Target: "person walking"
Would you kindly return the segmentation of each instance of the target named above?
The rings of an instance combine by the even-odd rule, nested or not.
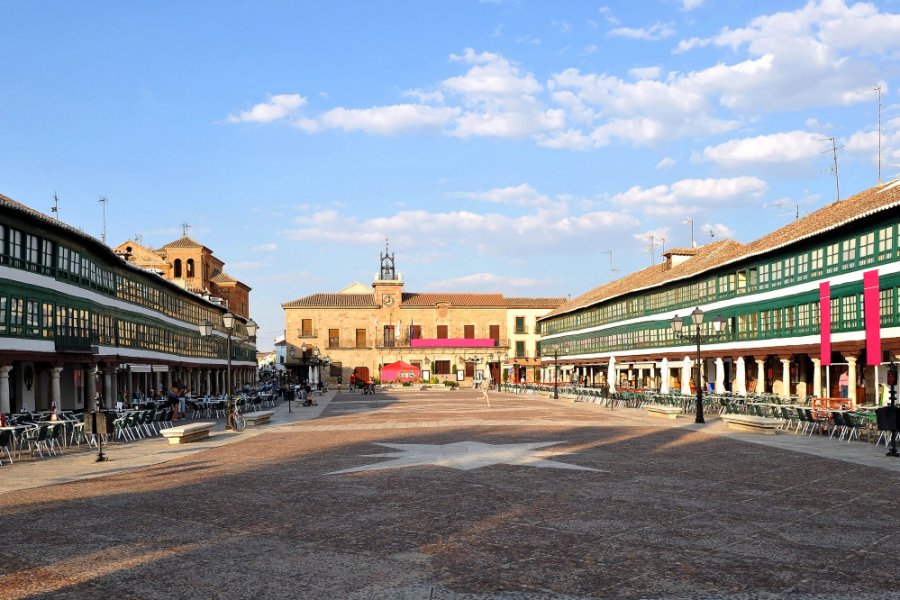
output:
[[[848,370],[844,369],[841,373],[839,377],[840,396],[843,398],[847,398],[849,389],[849,381]]]

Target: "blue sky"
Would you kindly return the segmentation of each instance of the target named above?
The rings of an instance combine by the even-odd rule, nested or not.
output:
[[[900,118],[897,90],[900,73],[900,6],[899,2],[666,0],[634,2],[455,1],[238,2],[120,2],[0,0],[0,192],[48,214],[56,191],[62,219],[99,238],[103,228],[100,195],[107,197],[107,240],[114,245],[136,236],[155,247],[180,237],[182,224],[226,262],[226,270],[252,287],[251,305],[263,349],[284,329],[280,303],[312,293],[336,291],[355,281],[371,282],[387,237],[409,291],[501,292],[510,296],[576,296],[614,277],[658,262],[664,248],[690,245],[692,226],[697,244],[729,237],[745,243],[837,199],[830,138],[836,141],[842,197],[876,185],[878,177],[878,92],[882,101],[881,170],[885,181],[900,174]]]

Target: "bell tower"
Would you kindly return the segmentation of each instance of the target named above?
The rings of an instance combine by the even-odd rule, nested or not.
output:
[[[391,308],[399,305],[402,300],[402,289],[403,285],[402,278],[396,271],[394,254],[390,253],[388,241],[386,239],[385,251],[380,254],[380,271],[373,283],[376,303],[383,307]]]

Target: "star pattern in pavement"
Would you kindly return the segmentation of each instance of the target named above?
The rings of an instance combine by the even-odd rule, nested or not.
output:
[[[404,444],[382,443],[378,444],[398,451],[400,453],[390,453],[363,455],[369,457],[388,458],[392,460],[326,473],[330,475],[368,471],[431,465],[456,469],[466,471],[499,464],[546,468],[602,472],[596,469],[549,460],[545,457],[571,454],[573,453],[557,450],[542,450],[542,448],[562,443],[558,441],[550,442],[506,444],[490,444],[472,441],[463,441],[447,444]]]

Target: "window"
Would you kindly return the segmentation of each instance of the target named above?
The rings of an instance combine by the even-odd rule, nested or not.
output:
[[[894,318],[893,292],[894,292],[893,288],[889,288],[880,291],[880,318],[882,326],[892,323]]]
[[[448,339],[448,325],[437,325],[437,339]],[[449,374],[449,369],[448,372]]]
[[[39,302],[28,299],[26,307],[26,324],[27,326],[26,335],[36,337],[40,336],[40,321]]]
[[[878,235],[878,251],[880,260],[887,259],[892,257],[894,239],[892,233],[893,226],[889,226],[879,230]]]
[[[0,296],[0,334],[6,334],[8,330],[7,328],[8,316],[8,298],[5,296]]]
[[[475,339],[475,326],[470,324],[468,325],[464,325],[464,339]]]
[[[300,337],[313,337],[312,319],[301,319],[301,328]]]
[[[792,257],[784,260],[784,271],[783,275],[786,283],[792,283],[795,272],[795,259],[796,258]]]
[[[813,274],[816,275],[820,274],[821,270],[823,267],[823,255],[824,253],[822,249],[816,249],[811,252],[811,267],[814,272]]]
[[[778,285],[782,278],[782,261],[779,260],[774,262],[771,266],[771,279],[772,283]]]
[[[500,332],[500,325],[489,325],[489,337],[495,341],[499,346]]]
[[[839,262],[839,255],[840,243],[835,243],[827,246],[826,252],[828,272],[832,272],[837,269],[837,266]]]
[[[9,332],[13,335],[21,335],[23,332],[24,310],[24,300],[20,298],[10,298],[10,325]]]
[[[6,252],[5,241],[6,241],[5,234],[5,227],[0,223],[0,264],[7,262],[6,256]]]
[[[393,348],[395,345],[395,325],[384,325],[383,329],[383,333],[384,347]]]
[[[193,259],[188,259],[186,262],[186,278],[195,278],[195,265]]]
[[[173,278],[182,278],[182,263],[181,259],[175,259],[173,266]]]
[[[875,239],[875,232],[870,232],[859,237],[859,258],[860,264],[869,264],[874,259]]]
[[[525,316],[516,316],[515,319],[515,333],[522,334],[526,333],[525,320]]]
[[[853,239],[845,240],[843,241],[842,258],[844,268],[851,268],[856,259],[856,253],[857,249],[856,244],[857,242],[855,238]]]
[[[525,341],[515,341],[515,356],[518,358],[522,358],[526,357],[525,345]]]
[[[764,287],[768,286],[769,280],[769,269],[770,269],[769,265],[761,265],[759,268],[759,280],[760,284]]]
[[[410,336],[410,340],[415,339],[422,339],[421,325],[411,325],[409,334]]]
[[[330,348],[340,348],[340,338],[339,329],[329,329],[328,346]]]
[[[29,268],[36,268],[38,265],[40,253],[39,248],[40,242],[40,238],[30,234],[26,234],[26,261],[28,264]]]
[[[17,267],[21,265],[22,249],[22,232],[12,228],[10,228],[9,250],[10,264]]]
[[[809,269],[809,256],[806,252],[797,257],[797,276],[802,279],[805,278],[808,273]]]
[[[433,364],[434,364],[434,374],[439,375],[450,375],[451,373],[449,360],[435,360]]]
[[[356,329],[355,342],[356,348],[364,348],[367,346],[366,339],[366,329]]]
[[[841,319],[844,327],[852,327],[856,326],[858,311],[857,296],[849,296],[842,299],[842,312]]]

